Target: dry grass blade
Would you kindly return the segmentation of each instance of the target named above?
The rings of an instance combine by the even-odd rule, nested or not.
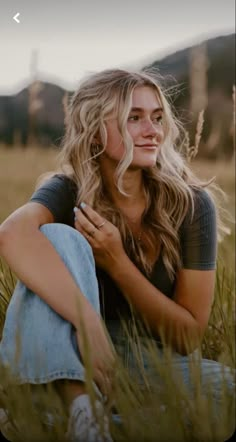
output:
[[[191,160],[195,158],[198,152],[202,134],[204,123],[204,110],[202,110],[199,114],[197,122],[195,137],[195,141],[194,145],[190,146],[190,142],[186,147],[187,161],[190,162],[191,162]]]

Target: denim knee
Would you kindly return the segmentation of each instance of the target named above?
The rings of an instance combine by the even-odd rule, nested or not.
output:
[[[40,231],[54,244],[58,241],[59,243],[63,242],[60,240],[65,239],[70,242],[75,241],[80,244],[80,248],[81,246],[85,252],[92,254],[90,255],[93,256],[92,251],[92,249],[89,243],[85,238],[79,231],[72,227],[64,224],[58,223],[51,223],[49,224],[45,224],[40,227]]]
[[[73,228],[67,225],[58,223],[53,223],[49,224],[46,224],[40,227],[40,231],[48,238],[72,275],[75,281],[83,293],[90,301],[98,313],[100,312],[99,295],[98,283],[96,275],[96,267],[92,249],[90,245],[80,232]]]

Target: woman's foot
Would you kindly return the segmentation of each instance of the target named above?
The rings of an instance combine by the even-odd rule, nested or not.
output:
[[[109,424],[107,416],[104,415],[104,410],[102,404],[98,401],[95,402],[96,412],[96,416],[94,415],[88,394],[84,394],[79,396],[75,399],[71,405],[70,410],[70,414],[67,435],[68,440],[72,442],[113,442],[109,430]]]

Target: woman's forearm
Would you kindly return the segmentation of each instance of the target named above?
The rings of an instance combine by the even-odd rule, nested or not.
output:
[[[26,286],[40,297],[54,310],[65,319],[72,323],[76,328],[78,323],[78,305],[82,309],[88,302],[75,282],[72,276],[51,243],[40,230],[35,229],[30,232],[30,230],[22,235],[14,230],[0,237],[0,254],[15,274]]]
[[[183,354],[189,353],[198,345],[200,336],[198,323],[188,310],[167,297],[148,281],[126,255],[123,260],[118,263],[109,274],[127,299],[138,313],[142,317],[153,332],[158,335],[164,337],[165,341],[173,347],[177,351]]]

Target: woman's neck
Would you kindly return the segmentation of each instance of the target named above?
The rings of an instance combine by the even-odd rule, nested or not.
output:
[[[114,175],[116,166],[110,163],[107,166],[105,161],[100,164],[101,169],[101,173],[103,178],[104,185],[110,196],[115,205],[120,208],[129,208],[140,205],[144,203],[143,184],[142,169],[128,169],[125,173],[123,179],[123,189],[129,196],[125,196],[120,193],[115,183]]]

